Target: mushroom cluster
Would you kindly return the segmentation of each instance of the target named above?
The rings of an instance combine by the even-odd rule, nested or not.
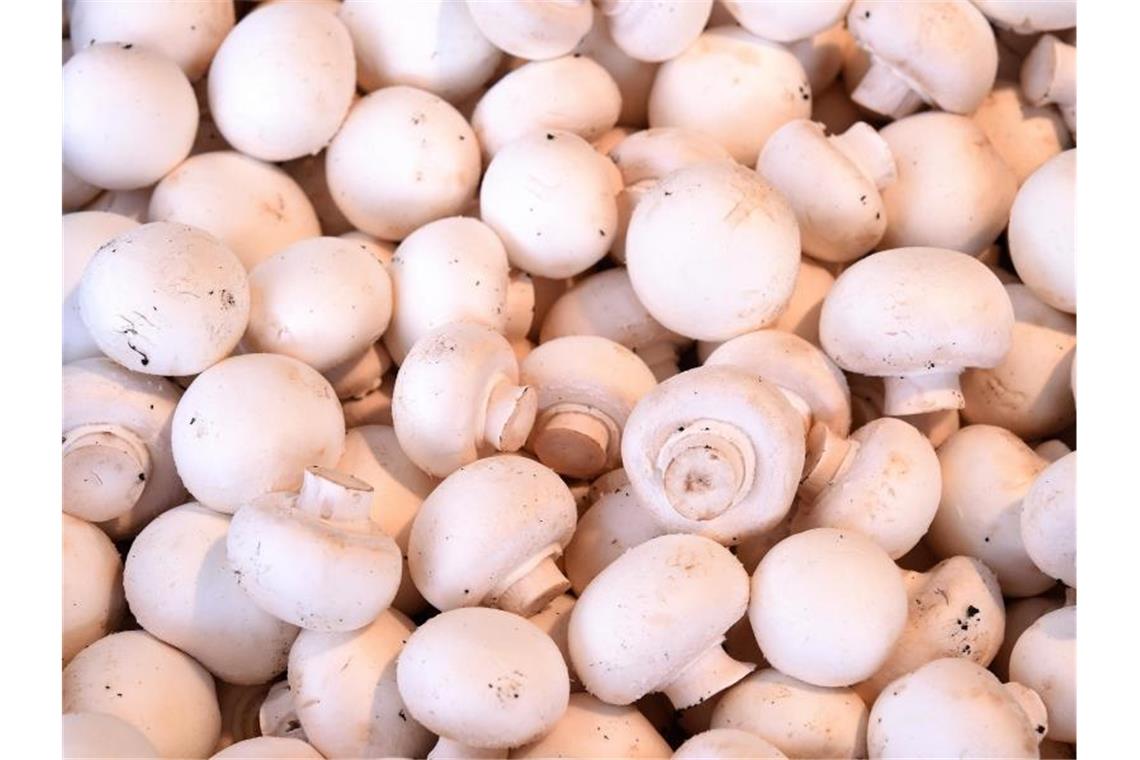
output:
[[[722,0],[65,0],[63,87],[62,737],[64,758],[1074,758],[1076,750],[1076,1]]]

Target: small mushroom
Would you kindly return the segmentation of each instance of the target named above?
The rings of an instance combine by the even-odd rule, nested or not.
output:
[[[551,730],[536,741],[511,750],[510,758],[578,758],[582,759],[607,757],[636,758],[668,758],[672,752],[670,746],[645,716],[635,706],[616,706],[608,704],[587,693],[572,693],[569,698],[567,711]]]
[[[1000,281],[984,264],[960,252],[939,248],[911,247],[879,252],[857,262],[841,274],[825,299],[820,320],[821,342],[826,353],[844,370],[884,378],[884,413],[892,416],[961,408],[964,404],[958,376],[965,367],[993,367],[1000,363],[1010,349],[1014,317],[1012,305]]]
[[[226,555],[240,586],[259,607],[281,620],[306,629],[321,631],[351,631],[366,625],[390,605],[400,584],[402,555],[395,541],[370,519],[373,487],[351,475],[317,466],[306,467],[299,492],[268,494],[238,508],[226,534]]]
[[[1031,34],[1035,32],[1065,30],[1077,25],[1077,12],[1075,0],[972,0],[973,4],[999,29],[1007,29],[1023,34]]]
[[[906,590],[897,567],[882,548],[858,532],[828,528],[816,528],[785,538],[766,553],[752,576],[749,618],[762,653],[771,665],[782,672],[817,686],[846,686],[868,678],[884,664],[904,628],[907,615]]]
[[[974,111],[992,87],[997,73],[998,57],[994,33],[984,15],[970,2],[934,3],[901,3],[884,0],[855,0],[847,15],[847,27],[861,48],[870,53],[870,66],[852,93],[852,99],[861,106],[894,119],[913,113],[926,103],[950,113],[968,114]]]
[[[387,240],[400,240],[427,222],[461,213],[475,195],[481,167],[478,142],[470,125],[453,106],[432,93],[409,86],[393,86],[372,92],[354,105],[327,149],[326,165],[327,179],[332,197],[346,218],[362,231]]]
[[[1023,497],[1020,518],[1021,536],[1026,552],[1035,565],[1050,577],[1057,578],[1070,588],[1076,588],[1076,550],[1077,511],[1076,494],[1077,454],[1072,452],[1052,463],[1039,473]]]
[[[868,708],[852,689],[844,687],[831,688],[811,685],[771,668],[756,671],[724,694],[712,714],[711,727],[717,731],[744,731],[767,742],[791,758],[857,758],[865,755]]]
[[[633,59],[650,62],[661,62],[671,59],[684,52],[699,36],[708,22],[713,0],[667,0],[663,2],[645,3],[634,0],[599,0],[598,11],[606,16],[609,32],[617,46]]]
[[[171,439],[175,464],[185,486],[198,502],[219,512],[234,513],[239,506],[270,492],[296,490],[301,484],[306,465],[333,466],[343,453],[345,425],[339,402],[329,383],[314,370],[296,359],[273,354],[249,354],[226,359],[198,376],[183,395],[173,416]]]
[[[436,609],[446,610],[483,604],[530,617],[571,585],[554,563],[573,534],[578,512],[568,488],[553,471],[525,457],[507,455],[484,458],[452,472],[423,502],[412,525],[408,548],[409,569],[417,588]]]
[[[211,760],[261,759],[268,760],[323,760],[323,756],[306,742],[293,738],[271,737],[260,736],[238,742],[211,756]]]
[[[142,631],[124,631],[104,637],[84,649],[64,669],[62,679],[62,706],[64,713],[81,712],[103,713],[120,719],[140,730],[162,758],[204,758],[212,752],[220,732],[220,718],[213,677],[190,656]]]
[[[1076,699],[1076,633],[1077,609],[1074,604],[1044,614],[1020,635],[1010,655],[1009,670],[1011,679],[1036,691],[1045,705],[1049,719],[1047,737],[1055,741],[1073,743],[1077,742]]]
[[[133,219],[117,214],[98,211],[83,211],[64,215],[62,220],[63,240],[63,330],[62,359],[64,363],[102,355],[101,351],[83,323],[79,310],[78,289],[86,265],[101,246],[138,225]]]
[[[568,54],[588,32],[593,21],[594,10],[590,0],[565,0],[553,3],[542,0],[467,0],[467,8],[475,24],[491,43],[509,55],[528,60],[547,60]]]
[[[412,716],[441,738],[428,757],[507,757],[506,749],[530,743],[550,731],[567,711],[569,695],[568,673],[557,646],[545,633],[521,617],[497,609],[467,608],[443,612],[425,623],[410,636],[397,662],[398,690]],[[441,683],[449,685],[446,690],[438,688]]]
[[[459,468],[495,451],[514,452],[523,446],[533,425],[537,407],[537,394],[533,388],[520,385],[517,361],[510,345],[504,337],[491,328],[471,322],[453,322],[431,331],[415,342],[397,374],[392,400],[392,420],[401,448],[419,468],[436,477],[444,477]]]
[[[1035,171],[1024,183],[1015,200],[1010,214],[1008,236],[1010,256],[1018,276],[1038,299],[1058,310],[1072,314],[1076,314],[1075,242],[1076,149],[1071,149],[1052,158]]]
[[[758,3],[745,0],[721,0],[724,7],[740,25],[756,36],[777,42],[787,43],[808,38],[838,24],[844,17],[852,0],[821,0],[810,3],[797,2],[793,0],[780,0]]]
[[[122,582],[123,562],[117,550],[105,533],[96,526],[64,513],[62,527],[62,659],[64,667],[85,647],[110,633],[117,628],[125,610]]]
[[[736,758],[775,758],[782,759],[788,757],[772,744],[752,733],[735,729],[721,728],[708,730],[692,736],[681,745],[672,756],[673,760],[732,760]]]
[[[580,679],[590,693],[609,704],[628,705],[651,692],[664,692],[676,710],[703,702],[743,678],[756,666],[731,659],[723,650],[724,632],[745,613],[748,602],[747,573],[729,550],[708,539],[692,535],[662,535],[629,550],[599,573],[582,593],[571,616],[569,636],[571,656]]]
[[[326,757],[423,757],[431,747],[433,736],[410,713],[397,687],[397,661],[408,638],[415,629],[413,623],[400,613],[390,609],[381,613],[363,628],[348,632],[302,631],[291,649],[288,668],[291,699],[306,740]]]
[[[1019,186],[1038,168],[1052,157],[1073,146],[1072,138],[1061,116],[1056,109],[1046,106],[1033,106],[1027,101],[1017,84],[999,80],[971,117],[1006,164],[1013,171]]]
[[[122,758],[157,758],[158,753],[154,746],[141,731],[123,719],[109,714],[93,712],[74,712],[63,715],[62,724],[62,757],[67,760]]]
[[[1075,46],[1064,42],[1053,34],[1043,34],[1023,60],[1020,72],[1020,85],[1025,98],[1034,106],[1056,104],[1066,124],[1072,132],[1076,133],[1076,61],[1077,55]]]

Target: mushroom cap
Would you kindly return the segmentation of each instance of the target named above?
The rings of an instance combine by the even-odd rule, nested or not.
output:
[[[315,6],[291,2],[258,7],[244,17],[223,40],[209,69],[208,90],[211,118],[227,142],[240,152],[265,161],[285,161],[317,153],[334,137],[348,112],[355,94],[356,66],[351,36],[337,16]]]
[[[516,747],[533,741],[550,730],[568,709],[569,681],[566,666],[556,645],[544,632],[521,617],[497,609],[464,608],[444,612],[427,621],[410,636],[397,662],[398,689],[412,716],[436,734],[476,748]],[[440,683],[448,683],[448,689],[439,689]]]
[[[1014,31],[1021,34],[1068,29],[1077,25],[1076,0],[972,0],[973,4],[997,27]]]
[[[288,673],[293,702],[307,741],[328,757],[371,757],[392,756],[423,757],[431,747],[434,737],[408,711],[397,687],[396,677],[397,661],[406,640],[415,629],[414,624],[398,611],[388,609],[362,628],[348,632],[301,631],[290,652]]]
[[[986,266],[967,254],[939,248],[908,247],[874,253],[844,270],[826,296],[820,318],[820,336],[824,350],[842,369],[866,375],[887,376],[959,371],[966,367],[992,367],[1000,363],[1010,349],[1014,315],[1010,300],[999,279]]]
[[[461,213],[474,197],[481,168],[479,148],[474,132],[464,117],[445,100],[429,92],[408,86],[393,86],[372,92],[355,103],[327,149],[326,165],[327,179],[334,200],[349,221],[360,230],[387,240],[399,240],[430,221]]]
[[[571,758],[610,757],[633,758],[664,758],[670,756],[671,748],[646,717],[635,706],[616,706],[608,704],[587,693],[579,692],[570,695],[567,710],[550,731],[534,742],[512,750],[510,754],[511,758],[547,758],[560,757]]]
[[[724,340],[774,323],[791,297],[800,260],[800,233],[792,209],[775,189],[745,167],[715,163],[693,166],[675,172],[658,182],[638,204],[629,223],[626,241],[627,265],[633,288],[648,311],[664,326],[688,337],[704,340]]]
[[[504,590],[533,567],[533,562],[553,546],[556,557],[572,537],[578,515],[574,499],[564,482],[550,469],[530,459],[512,454],[484,458],[456,470],[439,484],[424,501],[412,525],[408,548],[409,567],[417,588],[432,605],[441,610],[495,603]]]
[[[713,709],[711,727],[719,731],[745,731],[768,742],[791,758],[849,758],[862,756],[866,743],[868,708],[853,690],[845,687],[831,688],[811,685],[772,668],[766,668],[755,672],[726,692]]]
[[[999,80],[971,117],[1007,166],[1013,171],[1019,186],[1038,168],[1052,157],[1073,146],[1072,137],[1057,109],[1050,106],[1033,106],[1026,99],[1017,83]]]
[[[779,191],[793,210],[800,228],[803,252],[822,261],[833,262],[853,261],[869,251],[880,241],[887,227],[887,219],[882,198],[873,179],[826,137],[823,125],[804,119],[796,119],[785,124],[771,135],[760,154],[756,168],[761,177]]]
[[[133,540],[123,571],[123,584],[132,615],[146,631],[190,655],[219,678],[231,684],[261,684],[269,681],[286,669],[288,652],[299,630],[264,611],[246,594],[226,557],[226,537],[230,522],[229,517],[191,502],[162,513]]]
[[[175,464],[186,488],[203,505],[221,512],[234,513],[240,505],[264,494],[298,488],[306,465],[333,466],[343,453],[345,425],[341,407],[329,383],[313,369],[291,357],[272,354],[250,354],[228,358],[198,376],[183,395],[173,416],[171,437]]]
[[[1039,473],[1023,498],[1020,519],[1021,535],[1025,550],[1034,564],[1050,577],[1057,578],[1071,588],[1076,588],[1076,548],[1077,510],[1076,496],[1077,452],[1072,452],[1054,462]]]
[[[82,47],[104,42],[133,44],[159,53],[176,63],[192,83],[203,77],[216,51],[235,24],[235,10],[232,0],[204,0],[192,3],[185,3],[168,0],[144,3],[101,0],[72,0],[68,17],[69,35]]]
[[[734,163],[730,154],[715,140],[704,133],[685,128],[671,127],[661,127],[637,131],[627,136],[611,149],[608,154],[620,171],[625,185],[633,185],[644,180],[659,180],[677,170],[703,163],[714,162]]]
[[[823,351],[797,335],[773,329],[750,332],[728,340],[715,349],[704,362],[705,366],[729,365],[773,383],[792,399],[797,399],[806,406],[812,419],[828,426],[836,436],[846,437],[851,428],[851,413],[850,396],[844,374]]]
[[[793,0],[778,0],[760,3],[743,0],[721,0],[724,7],[740,25],[756,36],[777,42],[790,42],[810,37],[823,31],[842,21],[852,0],[822,0],[810,3],[797,2]]]
[[[273,353],[294,357],[322,373],[357,356],[382,337],[389,324],[393,300],[392,285],[386,268],[369,252],[353,242],[333,237],[321,237],[304,240],[291,245],[257,265],[249,274],[251,301],[249,325],[241,346],[250,353]]]
[[[1058,741],[1072,743],[1077,741],[1076,704],[1076,634],[1077,610],[1074,604],[1044,614],[1020,635],[1011,652],[1009,666],[1010,679],[1036,691],[1044,703],[1048,714],[1048,738]]]
[[[492,77],[503,56],[477,28],[465,3],[451,0],[430,0],[408,4],[375,3],[370,0],[345,0],[339,7],[338,15],[350,33],[356,58],[356,77],[360,88],[366,92],[393,85],[406,85],[429,91],[454,104],[471,95]]]
[[[685,50],[699,37],[709,19],[714,0],[668,0],[664,2],[646,3],[635,0],[602,0],[599,4],[598,12],[605,14],[610,35],[618,46],[629,56],[640,61],[659,62],[674,58]]]
[[[861,48],[870,52],[877,62],[885,65],[925,100],[946,112],[968,114],[975,110],[992,87],[997,73],[998,58],[996,42],[992,28],[979,10],[965,0],[935,3],[901,3],[884,0],[855,0],[847,15],[847,27]]]
[[[871,709],[868,731],[868,749],[871,758],[964,757],[1036,758],[1038,754],[1036,729],[1017,702],[992,673],[970,660],[954,657],[935,660],[888,684]]]
[[[81,318],[101,350],[122,365],[146,374],[173,376],[197,374],[227,356],[238,343],[249,319],[250,289],[242,262],[222,243],[204,231],[183,224],[158,222],[128,230],[100,247],[89,260],[79,284],[77,297]]]
[[[96,526],[64,513],[62,527],[63,566],[62,575],[62,661],[65,666],[81,650],[116,629],[125,609],[122,581],[123,563],[118,551],[106,534]]]
[[[753,733],[735,729],[719,728],[708,730],[690,737],[676,751],[672,756],[673,760],[731,760],[735,758],[769,758],[780,759],[788,757],[772,744]]]
[[[275,760],[288,760],[294,758],[301,760],[323,760],[323,756],[308,743],[299,739],[282,737],[259,736],[237,742],[211,756],[210,760],[236,760],[240,758]]]
[[[510,55],[529,60],[545,60],[568,54],[588,32],[593,21],[594,8],[589,0],[570,0],[554,3],[537,0],[467,0],[467,8],[475,24],[491,43]]]
[[[582,272],[600,260],[610,248],[618,222],[617,207],[609,160],[595,152],[588,142],[572,133],[555,129],[519,137],[500,150],[487,168],[480,192],[481,217],[502,239],[512,265],[530,274],[553,278],[569,277]]]
[[[621,93],[617,84],[604,67],[590,58],[576,54],[549,60],[526,63],[498,80],[480,99],[472,114],[471,123],[486,159],[492,159],[505,146],[534,132],[556,130],[575,133],[588,142],[595,140],[617,124],[621,109]]]
[[[758,155],[769,136],[785,122],[798,118],[809,118],[811,110],[811,94],[806,73],[797,59],[780,44],[759,38],[739,28],[723,26],[705,30],[684,52],[661,65],[649,96],[649,123],[651,127],[686,127],[713,137],[741,164],[754,167]]]
[[[729,550],[702,536],[673,534],[656,537],[628,550],[598,574],[582,592],[572,614],[569,633],[570,653],[579,677],[589,692],[611,705],[627,705],[652,692],[665,690],[707,651],[720,646],[726,630],[744,615],[748,602],[747,573]]]
[[[66,363],[85,358],[101,356],[102,352],[82,321],[78,300],[78,288],[86,265],[101,246],[118,236],[138,226],[134,220],[118,214],[95,211],[82,211],[64,215],[62,219],[63,241],[63,328],[62,361]]]
[[[1076,349],[1076,322],[1072,317],[1041,302],[1027,286],[1018,283],[1004,285],[1013,307],[1015,318],[1010,349],[1001,363],[990,369],[969,369],[960,377],[965,404],[962,415],[968,423],[990,424],[1005,428],[1026,440],[1040,439],[1061,432],[1076,420],[1075,400],[1070,383],[1071,368]]]
[[[143,733],[128,722],[114,715],[92,712],[76,712],[62,715],[62,757],[66,760],[79,760],[83,758],[148,758],[157,756],[156,749]]]
[[[233,151],[217,151],[193,156],[180,164],[156,185],[149,204],[148,217],[151,221],[173,221],[197,227],[215,236],[239,257],[247,270],[293,242],[321,235],[320,225],[312,204],[296,181],[279,168]]]
[[[766,553],[752,577],[749,616],[758,644],[766,659],[780,671],[816,686],[846,686],[867,678],[884,664],[905,626],[907,614],[907,595],[899,570],[880,546],[857,532],[827,528],[818,528],[789,536]]]
[[[506,330],[509,281],[509,264],[505,248],[496,234],[480,220],[467,217],[451,217],[431,222],[418,229],[401,242],[387,269],[392,281],[393,297],[392,320],[384,335],[384,342],[396,363],[402,363],[415,341],[432,330],[452,321],[478,322],[501,332]]]
[[[937,555],[944,558],[956,555],[972,556],[982,561],[997,574],[1004,595],[1008,597],[1034,596],[1048,589],[1055,582],[1038,569],[1029,558],[1022,539],[1020,517],[1023,499],[1037,475],[1047,466],[1047,462],[1009,431],[989,425],[969,425],[950,436],[937,450],[942,473],[942,494],[939,508],[927,534],[927,542]]]
[[[658,64],[634,59],[618,46],[609,31],[607,19],[604,13],[599,12],[594,14],[593,22],[589,33],[579,41],[573,52],[587,56],[607,70],[621,93],[621,108],[617,123],[632,128],[639,128],[647,125],[648,98],[658,68]]]
[[[189,154],[199,122],[198,106],[189,82],[177,63],[146,47],[114,43],[100,43],[78,51],[63,65],[63,107],[67,117],[63,123],[63,159],[66,169],[82,180],[100,188],[124,190],[148,186],[156,182],[173,169]]]
[[[1005,629],[1001,644],[996,655],[990,664],[990,669],[1003,682],[1011,680],[1009,674],[1009,663],[1012,650],[1022,633],[1038,619],[1047,613],[1065,606],[1065,599],[1052,594],[1011,600],[1006,604]]]
[[[1076,314],[1075,246],[1076,148],[1062,152],[1046,162],[1027,179],[1018,192],[1010,214],[1008,235],[1010,256],[1018,276],[1043,302],[1059,310]]]
[[[121,719],[139,730],[162,757],[205,757],[212,752],[220,732],[220,718],[213,677],[189,656],[143,631],[125,631],[106,636],[82,650],[63,671],[62,709],[65,713],[78,712],[104,713]]]

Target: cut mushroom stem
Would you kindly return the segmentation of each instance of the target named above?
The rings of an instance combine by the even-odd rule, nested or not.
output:
[[[1036,691],[1022,684],[1013,681],[1003,684],[1004,689],[1010,694],[1021,708],[1033,726],[1039,742],[1044,738],[1048,730],[1047,710],[1043,701]]]
[[[493,592],[497,608],[525,617],[529,617],[541,611],[554,599],[569,589],[571,584],[557,566],[554,560],[561,551],[557,545],[551,545],[538,554],[532,561],[524,564],[501,585],[502,591]]]
[[[1023,61],[1020,76],[1020,82],[1023,94],[1032,105],[1039,106],[1053,103],[1063,107],[1076,108],[1076,48],[1063,42],[1054,35],[1044,34]]]
[[[504,749],[473,747],[441,735],[434,747],[428,755],[428,760],[483,758],[498,760],[508,758],[508,751]]]
[[[723,648],[724,636],[682,670],[675,679],[666,686],[662,690],[676,709],[683,709],[700,703],[710,696],[721,692],[744,678],[756,668],[753,664],[737,661],[726,653]]]
[[[532,447],[539,460],[557,472],[574,477],[585,478],[605,469],[610,443],[620,440],[620,432],[617,425],[598,410],[583,405],[567,403],[555,405],[545,410],[536,423],[532,437]]]
[[[959,381],[959,372],[953,371],[903,376],[889,376],[884,378],[884,396],[883,413],[887,416],[898,416],[924,413],[944,409],[963,409],[965,404]]]
[[[89,424],[73,428],[64,436],[62,456],[63,480],[63,509],[69,511],[69,505],[82,505],[80,513],[95,516],[100,520],[110,520],[128,512],[136,503],[141,495],[151,474],[151,460],[147,448],[132,431],[118,425],[108,424]]]
[[[804,473],[798,492],[799,497],[809,503],[814,503],[827,487],[841,477],[851,467],[860,444],[855,440],[838,436],[825,424],[817,422],[812,428],[808,436],[807,445],[808,454],[805,462]]]
[[[889,146],[874,128],[864,122],[858,122],[841,134],[830,136],[828,141],[855,165],[861,173],[881,190],[895,181],[897,174],[894,158]]]
[[[898,119],[913,113],[923,105],[924,99],[916,90],[891,67],[872,54],[869,68],[851,95],[851,99],[856,103],[868,109],[894,119]]]
[[[499,451],[506,452],[514,452],[523,446],[534,423],[537,411],[537,395],[531,387],[516,385],[506,378],[501,378],[493,387],[489,395],[484,427],[484,437],[489,444]]]
[[[369,520],[373,495],[371,486],[363,481],[345,473],[314,465],[306,468],[295,504],[297,509],[315,517],[340,522],[359,522]]]
[[[656,465],[663,478],[665,493],[674,510],[688,519],[712,520],[733,506],[751,490],[756,467],[754,449],[747,435],[732,424],[710,419],[701,419],[680,427],[666,441],[659,451]]]

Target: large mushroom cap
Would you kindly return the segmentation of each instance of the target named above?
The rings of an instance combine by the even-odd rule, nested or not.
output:
[[[1009,252],[1018,276],[1042,301],[1062,311],[1076,314],[1075,240],[1076,148],[1060,154],[1046,162],[1026,180],[1014,201],[1009,220]]]

